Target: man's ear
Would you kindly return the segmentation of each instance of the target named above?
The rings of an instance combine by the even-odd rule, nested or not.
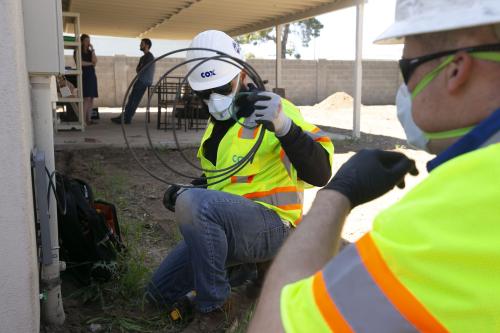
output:
[[[461,51],[456,54],[455,58],[451,64],[447,66],[446,70],[447,86],[449,93],[453,94],[460,90],[470,77],[472,69],[473,63],[472,57],[466,51]]]

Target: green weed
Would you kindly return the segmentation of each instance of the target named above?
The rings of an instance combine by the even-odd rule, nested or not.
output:
[[[101,161],[97,160],[92,160],[90,163],[89,170],[91,174],[96,176],[100,176],[104,175],[104,169],[102,164]]]

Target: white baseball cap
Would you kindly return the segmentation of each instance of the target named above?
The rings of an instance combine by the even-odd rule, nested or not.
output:
[[[374,41],[378,44],[396,44],[404,42],[404,37],[413,35],[452,30],[499,23],[500,21],[500,0],[398,0],[396,4],[395,22]]]
[[[228,58],[224,58],[225,61],[215,60],[210,60],[197,67],[188,77],[188,81],[192,89],[198,91],[205,90],[222,86],[226,84],[235,78],[241,70],[237,62]],[[238,59],[243,60],[239,44],[224,32],[215,30],[208,30],[197,35],[192,41],[190,47],[193,48],[207,48],[219,51]],[[191,50],[187,52],[186,59],[189,60],[197,58],[212,57],[218,55],[218,53],[209,51],[197,50]],[[189,71],[202,61],[192,61],[187,66]]]

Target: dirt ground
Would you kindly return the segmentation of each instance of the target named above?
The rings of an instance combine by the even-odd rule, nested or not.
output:
[[[151,272],[181,237],[174,222],[174,214],[164,208],[161,202],[162,197],[167,185],[144,172],[133,159],[126,148],[99,148],[56,152],[56,166],[61,172],[89,181],[97,195],[95,196],[117,204],[120,223],[126,225],[124,238],[135,248],[145,268],[142,277],[129,289],[140,288]],[[379,211],[395,202],[425,176],[425,163],[433,157],[426,153],[407,148],[403,131],[396,119],[394,106],[366,106],[362,108],[361,140],[341,140],[335,141],[334,171],[357,151],[363,148],[376,148],[401,151],[417,161],[417,166],[421,172],[419,176],[409,178],[405,190],[394,190],[381,198],[357,208],[349,215],[342,237],[352,242],[369,230],[373,219]],[[111,298],[102,291],[91,297],[82,297],[71,283],[63,283],[64,303],[67,318],[65,326],[59,329],[50,329],[46,332],[67,332],[110,331],[114,332],[129,331],[149,331],[178,332],[183,326],[170,323],[163,312],[151,314],[143,310],[139,295],[118,298],[113,292]],[[334,134],[349,134],[352,127],[352,112],[349,107],[335,108],[322,107],[318,105],[314,107],[301,107],[304,117],[311,122],[319,125],[322,129]],[[139,148],[136,152],[143,163],[159,177],[175,182],[188,182],[188,179],[179,176],[166,168],[149,150]],[[158,153],[173,169],[194,175],[201,174],[195,168],[188,166],[177,151],[164,149]],[[305,211],[309,209],[317,190],[307,190],[306,194]],[[183,151],[190,161],[195,161],[196,149],[190,148]],[[143,323],[153,317],[157,324],[153,326]],[[106,316],[114,318],[112,326],[109,320],[101,319]],[[119,290],[124,286],[111,286]]]

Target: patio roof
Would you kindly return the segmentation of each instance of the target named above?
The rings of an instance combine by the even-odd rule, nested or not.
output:
[[[360,137],[360,112],[362,72],[362,35],[364,4],[367,0],[255,0],[249,1],[235,0],[78,0],[61,0],[63,11],[80,13],[80,31],[90,34],[118,37],[173,39],[190,39],[200,32],[211,29],[220,30],[225,32],[232,36],[236,36],[272,27],[278,27],[284,24],[353,6],[356,6],[356,52],[354,81],[353,137]],[[281,60],[278,56],[276,60],[276,88],[281,87]],[[281,43],[276,43],[276,54],[280,54]],[[279,38],[280,29],[276,29]]]
[[[258,0],[246,1],[236,0],[106,0],[63,0],[63,11],[80,12],[81,22],[81,31],[89,34],[119,37],[143,37],[169,39],[190,39],[198,33],[208,29],[215,29],[224,31],[230,35],[235,36],[282,24],[300,20],[348,7],[356,5],[357,0]]]

